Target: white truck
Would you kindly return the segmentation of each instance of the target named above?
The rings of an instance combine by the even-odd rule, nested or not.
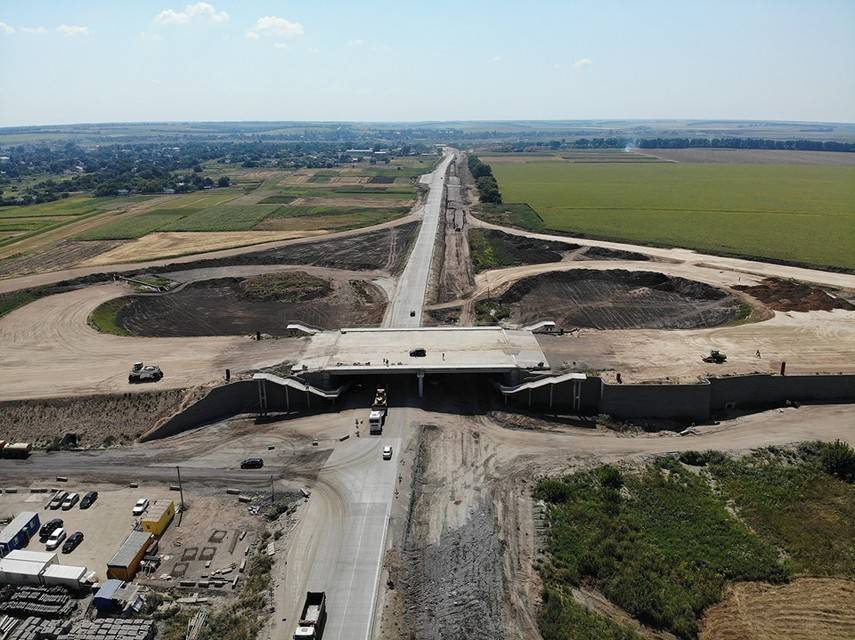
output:
[[[383,423],[384,425],[388,407],[388,401],[385,388],[382,387],[377,389],[369,417],[369,433],[373,435],[378,435],[382,433]]]

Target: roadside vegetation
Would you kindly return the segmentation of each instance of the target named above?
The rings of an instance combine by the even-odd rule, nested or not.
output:
[[[855,455],[847,444],[808,443],[792,449],[764,449],[743,458],[732,458],[716,452],[682,454],[681,459],[663,458],[634,471],[622,471],[609,465],[559,478],[540,480],[535,495],[546,502],[549,526],[546,558],[540,567],[544,582],[544,604],[540,616],[544,640],[597,637],[633,637],[621,631],[600,631],[602,623],[594,613],[583,615],[571,592],[573,588],[595,589],[643,624],[689,640],[697,637],[703,611],[722,600],[728,584],[750,581],[780,584],[800,575],[855,577],[855,530],[850,526],[855,513],[855,485],[843,480],[851,471]]]
[[[557,242],[545,241],[507,234],[496,230],[488,229],[471,228],[468,232],[468,239],[473,266],[476,273],[486,270],[498,268],[540,263],[557,262],[561,260],[563,252],[571,250],[576,246]]]
[[[483,203],[493,203],[497,204],[502,202],[502,197],[497,182],[490,165],[483,163],[476,155],[469,155],[467,162],[469,170],[473,177],[479,193],[479,200]]]
[[[332,289],[329,281],[303,272],[287,272],[263,274],[247,278],[239,284],[244,297],[248,299],[255,300],[285,302],[296,302],[315,299],[328,295]]]
[[[854,166],[811,165],[656,163],[576,163],[556,161],[540,162],[504,162],[495,164],[495,174],[506,201],[524,203],[540,217],[540,221],[523,206],[485,209],[485,219],[504,215],[505,221],[536,232],[546,229],[566,234],[666,246],[678,246],[716,253],[760,257],[824,267],[855,269],[855,238],[850,230],[855,227],[855,172]]]

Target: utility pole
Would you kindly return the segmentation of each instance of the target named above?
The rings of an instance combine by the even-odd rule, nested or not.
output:
[[[183,487],[180,474],[180,467],[176,465],[176,469],[178,477],[178,481],[180,496],[180,503],[181,511],[184,512],[184,504]]]

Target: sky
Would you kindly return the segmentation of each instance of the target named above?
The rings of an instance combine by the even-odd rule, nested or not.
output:
[[[216,0],[188,3],[181,0],[0,0],[0,126],[91,122],[284,120],[381,121],[632,118],[696,118],[855,122],[855,0],[630,0],[564,1],[452,0]]]

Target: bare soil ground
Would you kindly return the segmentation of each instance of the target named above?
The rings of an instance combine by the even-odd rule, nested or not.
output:
[[[549,273],[521,280],[510,287],[497,301],[511,309],[511,322],[523,325],[545,318],[553,319],[562,327],[587,327],[599,329],[620,329],[643,328],[668,329],[710,327],[719,325],[738,319],[740,310],[740,301],[726,292],[706,284],[650,272],[632,272],[623,270],[599,271],[581,269],[573,271]]]
[[[134,241],[125,243],[84,262],[82,266],[97,266],[128,262],[145,261],[196,253],[200,253],[217,250],[309,236],[323,235],[324,231],[246,231],[242,232],[156,232],[148,234]]]
[[[738,285],[733,288],[744,292],[759,300],[771,308],[778,311],[803,311],[843,309],[850,310],[855,309],[855,305],[838,292],[833,294],[823,289],[797,282],[770,278],[766,278],[760,284],[752,286]],[[848,297],[855,297],[854,293]]]
[[[0,277],[14,276],[66,269],[120,246],[124,241],[64,241],[43,251],[28,255],[15,257],[0,261]]]
[[[115,394],[96,396],[79,396],[63,398],[38,400],[19,400],[0,402],[0,438],[10,441],[28,441],[39,447],[48,445],[55,439],[69,433],[77,435],[79,446],[86,448],[131,441],[153,426],[157,421],[170,415],[177,410],[187,393],[182,389],[173,389],[131,394]]]
[[[474,275],[468,239],[468,224],[469,212],[462,193],[461,181],[457,174],[461,171],[459,162],[451,166],[446,186],[446,202],[440,217],[440,225],[432,270],[436,275],[431,278],[428,299],[441,303],[464,297],[474,290]]]
[[[317,266],[357,270],[385,270],[397,273],[402,270],[418,231],[419,223],[408,223],[363,234],[348,235],[340,238],[286,245],[270,249],[239,254],[226,257],[161,266],[148,271],[155,273],[163,273],[183,269],[245,265],[290,264]]]
[[[257,278],[226,278],[194,282],[176,291],[164,294],[132,296],[117,315],[117,324],[132,335],[150,337],[202,336],[213,335],[248,335],[258,331],[275,336],[285,336],[287,323],[296,322],[320,328],[337,329],[346,326],[378,326],[382,320],[386,305],[385,293],[377,287],[363,280],[328,281],[330,292],[284,300],[247,294],[248,289]]]
[[[823,165],[855,165],[855,154],[849,153],[814,151],[756,150],[721,149],[646,149],[644,153],[663,159],[681,162],[700,163],[749,164],[800,164]]]
[[[786,638],[792,640],[843,640],[855,637],[855,581],[830,578],[802,578],[785,585],[775,586],[763,583],[740,583],[732,587],[725,601],[709,609],[703,617],[700,640],[764,640],[776,638]]]

